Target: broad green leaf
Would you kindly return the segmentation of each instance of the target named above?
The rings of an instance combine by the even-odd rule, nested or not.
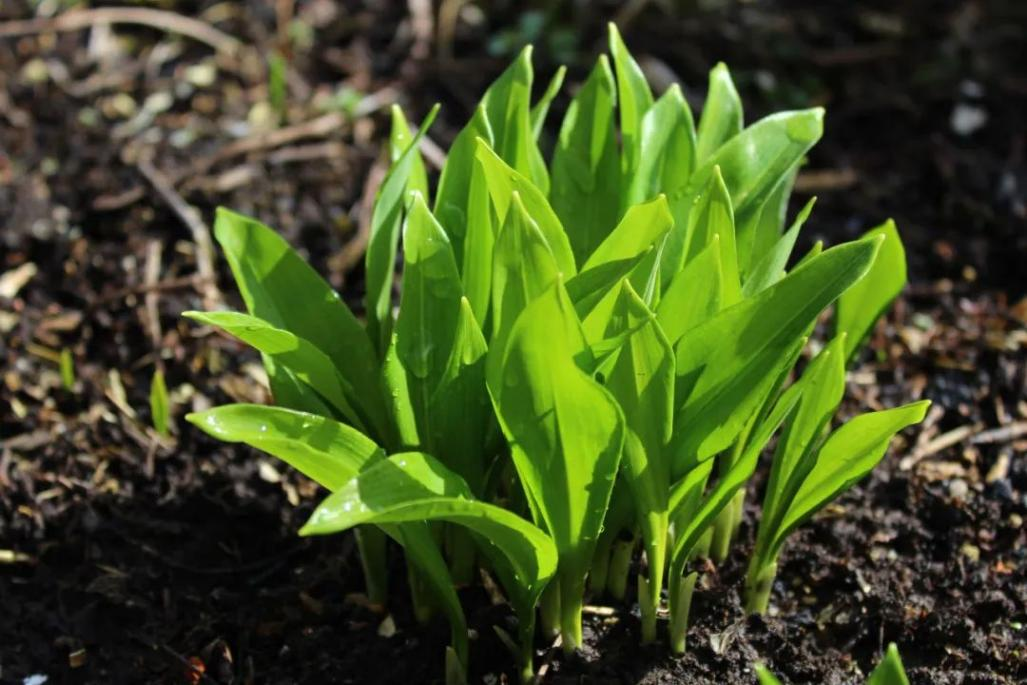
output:
[[[542,191],[527,178],[506,164],[488,145],[484,140],[478,140],[477,158],[481,163],[490,197],[500,226],[505,222],[512,200],[513,193],[518,192],[529,217],[536,222],[550,249],[562,274],[568,279],[576,273],[575,259],[566,232]]]
[[[513,459],[522,484],[557,547],[560,559],[561,601],[579,604],[596,541],[601,529],[618,468],[624,436],[623,419],[616,401],[574,362],[589,351],[571,303],[561,283],[557,282],[522,311],[502,352],[500,378],[489,378],[489,390],[502,428],[511,446]]]
[[[276,328],[256,317],[234,312],[200,312],[188,311],[182,315],[200,323],[218,327],[272,359],[276,365],[286,368],[297,378],[316,392],[342,417],[361,430],[369,430],[363,419],[355,409],[352,403],[357,397],[357,390],[339,374],[329,358],[313,344],[289,331]]]
[[[609,48],[614,64],[617,82],[622,150],[622,171],[625,178],[630,180],[638,166],[640,155],[640,135],[643,117],[653,104],[653,98],[650,88],[640,67],[631,55],[623,41],[615,24],[608,23]]]
[[[656,318],[625,280],[606,334],[607,339],[628,334],[606,378],[606,387],[623,410],[626,429],[622,470],[632,493],[638,524],[643,534],[649,565],[649,579],[653,596],[658,597],[662,584],[668,525],[669,466],[666,448],[670,438],[673,420],[674,353]]]
[[[775,531],[781,516],[812,467],[812,451],[841,401],[845,388],[844,343],[842,335],[826,347],[810,362],[797,385],[801,393],[797,410],[787,421],[778,442],[773,459],[760,522],[760,539],[756,546],[761,548],[762,537]]]
[[[152,424],[157,433],[165,437],[170,434],[170,405],[163,372],[158,367],[152,376],[149,398],[151,413]]]
[[[331,491],[335,491],[371,463],[385,457],[384,451],[374,442],[356,429],[323,416],[276,407],[250,404],[231,404],[187,415],[187,420],[208,434],[222,441],[244,443],[275,456]]]
[[[671,229],[673,222],[664,196],[660,195],[648,202],[632,206],[614,229],[591,254],[577,275],[567,282],[567,289],[580,317],[586,318],[602,298],[617,300],[616,284],[636,267],[645,255],[656,246],[664,235]],[[605,325],[605,319],[590,325]]]
[[[484,171],[480,162],[476,159],[470,159],[468,163],[473,165],[467,201],[468,221],[464,238],[463,259],[461,271],[461,278],[464,292],[469,301],[476,319],[484,325],[487,315],[492,284],[493,254],[497,231],[493,226],[493,216]],[[454,243],[454,251],[459,263],[459,254]]]
[[[760,292],[779,280],[785,274],[785,267],[790,257],[799,233],[802,227],[812,211],[816,198],[810,199],[797,216],[790,229],[778,239],[768,252],[758,258],[743,286],[743,293],[746,297],[750,297]]]
[[[209,434],[224,441],[245,443],[279,458],[333,492],[343,489],[351,481],[377,464],[387,462],[383,451],[372,441],[354,429],[322,416],[259,405],[230,405],[185,417],[192,423]],[[428,524],[422,520],[398,525],[381,525],[382,530],[404,547],[405,553],[423,574],[450,621],[453,645],[465,664],[467,657],[467,630],[465,618],[448,572],[448,568],[437,547]]]
[[[531,121],[531,93],[533,81],[533,70],[531,61],[532,45],[524,47],[516,59],[496,80],[485,93],[482,102],[494,137],[492,145],[500,157],[512,168],[532,181],[544,194],[548,193],[549,187],[548,169],[536,143]]]
[[[493,348],[501,349],[516,320],[527,305],[549,288],[559,275],[557,264],[548,244],[537,223],[529,216],[519,193],[514,191],[506,218],[498,237],[494,253],[492,300]],[[498,364],[499,355],[492,357]]]
[[[418,426],[418,421],[410,391],[409,374],[398,356],[395,333],[382,363],[382,383],[386,404],[395,429],[395,443],[389,446],[395,451],[399,451],[415,449],[423,443]]]
[[[416,378],[425,380],[427,385],[432,388],[438,383],[446,364],[456,330],[456,323],[463,294],[459,275],[450,243],[443,229],[432,215],[420,194],[414,194],[404,231],[404,284],[396,327],[397,353],[404,366]]]
[[[671,195],[672,208],[678,202],[689,202],[707,183],[715,167],[719,166],[726,188],[730,195],[736,226],[746,226],[754,214],[759,212],[778,187],[779,182],[790,173],[803,156],[821,136],[823,131],[823,108],[774,113],[751,125],[729,140],[696,169],[685,188]],[[680,221],[675,211],[675,222]]]
[[[485,450],[486,436],[492,414],[485,383],[486,342],[468,302],[465,298],[461,300],[456,331],[448,362],[442,377],[430,400],[433,406],[433,439],[435,452],[468,481],[474,492],[481,493],[484,485],[487,463]]]
[[[861,347],[879,318],[904,287],[906,280],[906,264],[904,248],[894,222],[889,219],[886,223],[869,231],[866,236],[884,235],[884,239],[876,259],[867,274],[838,300],[835,326],[837,333],[846,332],[846,358],[850,360]]]
[[[390,160],[393,165],[399,163],[406,151],[415,140],[401,108],[394,103],[390,109],[391,117],[391,124],[389,148]],[[415,148],[411,154],[412,158],[406,186],[406,190],[420,192],[425,198],[429,197],[427,175],[423,160],[419,151]]]
[[[719,63],[709,72],[709,83],[707,95],[699,122],[697,138],[697,157],[700,164],[711,157],[729,140],[741,132],[743,125],[742,103],[727,67],[724,63]]]
[[[464,243],[472,229],[467,226],[473,217],[477,216],[475,208],[476,197],[473,193],[472,186],[478,140],[484,140],[490,147],[495,139],[484,106],[480,104],[475,110],[470,121],[459,133],[450,148],[440,176],[434,204],[434,214],[445,229],[453,245],[454,252],[458,263],[466,263],[464,252]]]
[[[628,184],[627,207],[649,199],[660,193],[668,193],[684,186],[687,182],[696,165],[696,135],[691,111],[678,84],[673,84],[644,115],[641,121],[639,136],[640,154],[638,167],[633,176],[625,180]]]
[[[419,194],[415,194],[404,231],[404,285],[396,331],[396,347],[398,358],[408,373],[407,384],[418,427],[421,443],[477,487],[481,487],[484,468],[482,450],[486,424],[484,370],[485,341],[462,294],[460,278],[448,239]]]
[[[284,329],[309,342],[326,355],[341,375],[360,394],[355,404],[371,426],[380,427],[377,438],[384,440],[386,418],[378,378],[378,359],[371,342],[363,328],[336,293],[278,234],[258,222],[219,207],[214,232],[224,251],[249,313],[275,328]],[[273,364],[267,369],[273,392],[278,398],[284,384]]]
[[[365,310],[366,309],[368,334],[375,345],[379,358],[383,357],[392,333],[392,289],[394,278],[397,247],[406,206],[407,191],[416,189],[417,184],[424,180],[412,175],[420,158],[418,148],[420,141],[432,124],[439,108],[436,104],[429,113],[417,134],[408,144],[404,151],[394,163],[382,183],[375,200],[365,257],[366,281]]]
[[[531,126],[533,135],[536,141],[540,138],[551,103],[559,93],[561,87],[563,83],[567,70],[565,66],[560,66],[555,73],[541,97],[532,108],[530,114]]]
[[[614,78],[605,55],[601,55],[595,67],[567,110],[552,161],[552,185],[550,197],[553,208],[566,230],[577,264],[583,263],[615,226],[619,217],[620,164],[615,136],[614,113],[616,98]]]
[[[714,236],[713,241],[681,270],[677,274],[662,298],[656,311],[657,319],[671,344],[675,345],[685,333],[712,318],[721,308],[724,277],[721,270],[720,236]]]
[[[678,403],[683,402],[675,423],[675,455],[679,460],[703,460],[728,447],[772,390],[791,354],[821,312],[866,272],[878,248],[879,239],[871,238],[837,246],[814,258],[756,297],[746,299],[685,334],[677,345]]]
[[[909,685],[909,681],[902,663],[897,647],[894,643],[890,643],[883,659],[871,674],[866,685]]]
[[[756,665],[756,671],[760,685],[782,685],[782,683],[767,669],[762,665]]]
[[[474,499],[466,482],[429,455],[415,452],[397,454],[376,463],[358,474],[320,504],[300,532],[304,535],[333,533],[366,523],[402,523],[428,521],[446,521],[466,527],[476,534],[490,558],[505,561],[510,581],[507,589],[522,620],[530,620],[533,607],[557,567],[557,553],[552,541],[544,532],[507,510]]]
[[[830,435],[817,453],[814,465],[793,498],[769,547],[769,559],[774,557],[789,534],[822,507],[864,477],[882,458],[892,437],[901,430],[923,420],[930,402],[924,400],[893,409],[869,413],[858,416],[844,424]]]

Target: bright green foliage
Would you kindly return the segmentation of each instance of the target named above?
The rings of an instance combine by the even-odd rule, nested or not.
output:
[[[897,647],[894,643],[890,643],[884,656],[867,680],[865,685],[909,685],[909,681],[904,669]],[[760,685],[782,685],[781,681],[762,665],[756,665],[756,671]]]
[[[537,142],[565,76],[561,69],[535,101],[530,47],[493,83],[453,143],[435,189],[417,150],[435,115],[433,108],[415,135],[398,108],[393,108],[388,171],[372,209],[363,322],[279,236],[256,221],[220,209],[215,229],[249,312],[187,313],[251,345],[262,354],[277,408],[233,404],[188,419],[221,440],[246,443],[286,461],[331,491],[301,533],[324,534],[356,528],[371,599],[387,603],[387,535],[404,549],[417,616],[443,612],[453,631],[446,672],[451,683],[466,674],[467,629],[455,590],[485,572],[498,581],[518,618],[517,639],[501,633],[530,680],[536,613],[569,651],[581,644],[581,613],[587,587],[623,598],[636,546],[646,552],[638,583],[644,641],[657,640],[663,588],[670,598],[670,647],[683,652],[696,573],[688,571],[690,559],[729,546],[747,484],[767,446],[778,436],[747,588],[752,610],[765,608],[786,536],[877,464],[895,432],[923,418],[925,402],[858,416],[830,432],[844,391],[845,364],[904,282],[901,242],[890,223],[855,242],[793,255],[812,200],[786,226],[791,188],[801,160],[822,133],[822,109],[776,113],[744,128],[740,99],[725,65],[715,67],[698,128],[677,85],[655,99],[637,63],[611,25],[609,56],[601,56],[569,102],[548,166]],[[807,364],[800,362],[818,320],[838,300],[837,332]],[[396,260],[402,248],[402,289],[395,309]]]

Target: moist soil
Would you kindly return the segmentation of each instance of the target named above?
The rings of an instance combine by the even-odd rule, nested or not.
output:
[[[889,641],[898,643],[914,685],[1027,683],[1027,353],[1027,165],[1025,159],[1027,9],[1019,2],[847,3],[833,9],[799,3],[642,3],[520,7],[520,2],[466,7],[434,29],[409,12],[428,3],[324,2],[282,2],[162,2],[161,8],[214,25],[246,45],[232,54],[135,23],[56,32],[44,24],[14,35],[9,22],[34,16],[27,1],[0,6],[0,637],[0,683],[103,683],[440,683],[448,628],[440,621],[420,626],[411,614],[398,553],[394,559],[389,614],[367,603],[352,537],[301,539],[295,533],[323,492],[302,477],[252,450],[211,441],[180,420],[185,412],[233,401],[266,401],[257,356],[235,343],[180,320],[182,310],[240,303],[220,258],[205,277],[203,252],[176,201],[188,202],[208,224],[219,203],[258,217],[282,231],[359,310],[368,201],[381,177],[388,105],[398,101],[415,119],[437,100],[444,108],[431,137],[445,148],[483,88],[526,37],[535,40],[538,75],[547,79],[559,57],[579,84],[602,44],[605,21],[615,18],[655,84],[680,80],[698,112],[709,67],[720,59],[730,63],[752,120],[774,109],[822,104],[828,108],[826,133],[799,178],[793,210],[813,194],[820,196],[804,240],[836,243],[894,216],[906,241],[911,281],[850,378],[845,413],[926,398],[935,402],[925,423],[902,434],[875,473],[802,528],[786,549],[767,617],[747,617],[738,599],[766,468],[753,481],[739,540],[724,566],[702,566],[685,657],[674,658],[661,646],[641,648],[636,604],[591,597],[583,650],[572,657],[539,642],[535,659],[546,683],[755,683],[752,665],[760,660],[791,683],[861,683]],[[492,626],[510,627],[510,612],[476,586],[462,590],[472,631],[470,682],[516,682],[514,669]],[[174,404],[174,433],[163,439],[150,428],[149,387],[155,368],[163,368]],[[285,94],[269,99],[265,58],[276,46],[289,56]],[[60,374],[60,351],[68,350],[74,374]]]

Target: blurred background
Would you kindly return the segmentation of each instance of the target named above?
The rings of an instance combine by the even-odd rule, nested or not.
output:
[[[359,303],[370,203],[385,171],[389,105],[397,102],[415,122],[439,101],[443,106],[424,153],[434,169],[485,88],[524,44],[534,43],[537,84],[565,63],[569,87],[554,104],[542,143],[549,148],[569,97],[606,45],[606,22],[615,21],[657,92],[678,81],[698,116],[711,66],[727,62],[745,103],[747,124],[774,110],[824,105],[826,132],[798,177],[792,212],[813,194],[820,198],[801,241],[836,243],[894,217],[906,244],[912,285],[875,341],[876,356],[857,376],[853,392],[864,405],[925,396],[936,406],[904,463],[891,465],[874,496],[915,517],[907,525],[925,559],[918,591],[930,594],[959,580],[968,595],[1008,589],[978,620],[1023,612],[1024,563],[1008,574],[992,570],[1008,517],[1026,507],[1027,471],[1023,465],[1027,331],[1027,4],[1021,0],[793,1],[666,0],[517,2],[457,0],[164,0],[120,4],[74,0],[4,0],[0,5],[0,369],[0,682],[45,671],[64,682],[193,682],[334,681],[358,658],[381,665],[381,682],[415,682],[437,676],[433,657],[401,668],[377,618],[358,606],[334,607],[332,598],[358,587],[352,556],[324,553],[352,543],[293,538],[315,491],[308,482],[247,452],[212,445],[185,431],[161,438],[149,426],[148,392],[155,368],[165,371],[175,414],[228,400],[266,401],[257,359],[225,339],[201,335],[177,318],[183,309],[239,304],[206,234],[218,204],[255,216],[284,233],[351,302]],[[838,654],[852,652],[864,667],[877,649],[875,628],[853,623],[826,637],[808,625],[778,630],[824,657],[813,678],[844,683]],[[947,619],[906,630],[924,641],[914,663],[954,659],[944,644],[967,609],[948,588]],[[986,576],[970,582],[928,562],[957,554],[971,544]],[[955,659],[988,674],[1016,638],[1007,635]],[[909,607],[882,603],[872,621],[901,623]],[[408,633],[399,651],[409,659],[434,652]],[[980,431],[1010,428],[1012,437],[996,444],[972,441]],[[354,632],[341,655],[336,629],[342,622]],[[975,498],[979,510],[950,504]]]

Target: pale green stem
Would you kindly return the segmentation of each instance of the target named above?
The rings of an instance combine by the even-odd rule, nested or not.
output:
[[[554,580],[550,582],[542,594],[539,603],[539,610],[542,631],[546,639],[551,639],[560,633],[561,598],[560,593],[560,584]]]
[[[607,589],[611,556],[611,549],[614,536],[610,534],[602,534],[597,542],[593,558],[593,562],[589,571],[588,583],[590,591],[594,598],[601,597]]]
[[[458,587],[465,587],[473,584],[475,573],[475,546],[472,538],[465,529],[454,525],[446,525],[446,543],[449,560],[450,571],[454,584]]]
[[[707,558],[709,557],[713,534],[713,528],[707,528],[700,537],[695,545],[693,555],[694,558]]]
[[[407,560],[407,576],[413,612],[417,621],[422,624],[428,623],[434,614],[435,608],[431,591],[420,570]]]
[[[582,646],[582,610],[585,585],[584,578],[576,574],[559,574],[560,588],[560,632],[565,653],[570,653]]]
[[[388,598],[387,536],[382,530],[374,526],[367,525],[355,528],[354,532],[359,554],[365,582],[366,595],[371,603],[382,607],[386,606]]]
[[[656,640],[657,611],[659,604],[659,596],[654,597],[649,581],[640,573],[637,578],[637,589],[639,606],[641,618],[642,635],[641,640],[642,644],[649,644]]]
[[[777,571],[777,559],[764,563],[759,558],[754,556],[747,574],[745,587],[746,599],[746,609],[749,613],[762,614],[766,612],[769,605],[770,595]]]
[[[713,528],[710,549],[710,558],[715,564],[720,565],[727,559],[730,551],[734,515],[733,508],[730,502],[717,516]]]
[[[676,575],[671,582],[671,607],[670,645],[673,653],[678,654],[685,654],[690,609],[694,590],[698,575],[695,571],[683,577]]]
[[[744,511],[746,495],[746,491],[744,485],[736,494],[732,502],[733,515],[731,535],[733,540],[737,538],[738,532],[744,516]]]
[[[445,659],[445,681],[446,685],[467,685],[466,677],[463,665],[460,660],[455,650],[451,647],[447,647]]]
[[[623,601],[626,595],[628,579],[632,557],[635,545],[635,539],[633,535],[629,540],[618,539],[613,543],[607,586],[612,597],[619,601]]]
[[[665,574],[669,521],[667,511],[651,512],[647,515],[643,533],[645,541],[647,568],[648,577],[644,577],[640,572],[638,578],[638,598],[642,622],[642,644],[654,641],[656,637],[656,620],[661,601],[661,593]]]
[[[533,665],[535,622],[533,611],[526,616],[519,617],[520,661],[520,671],[521,681],[523,685],[529,685],[535,682],[535,677]]]

